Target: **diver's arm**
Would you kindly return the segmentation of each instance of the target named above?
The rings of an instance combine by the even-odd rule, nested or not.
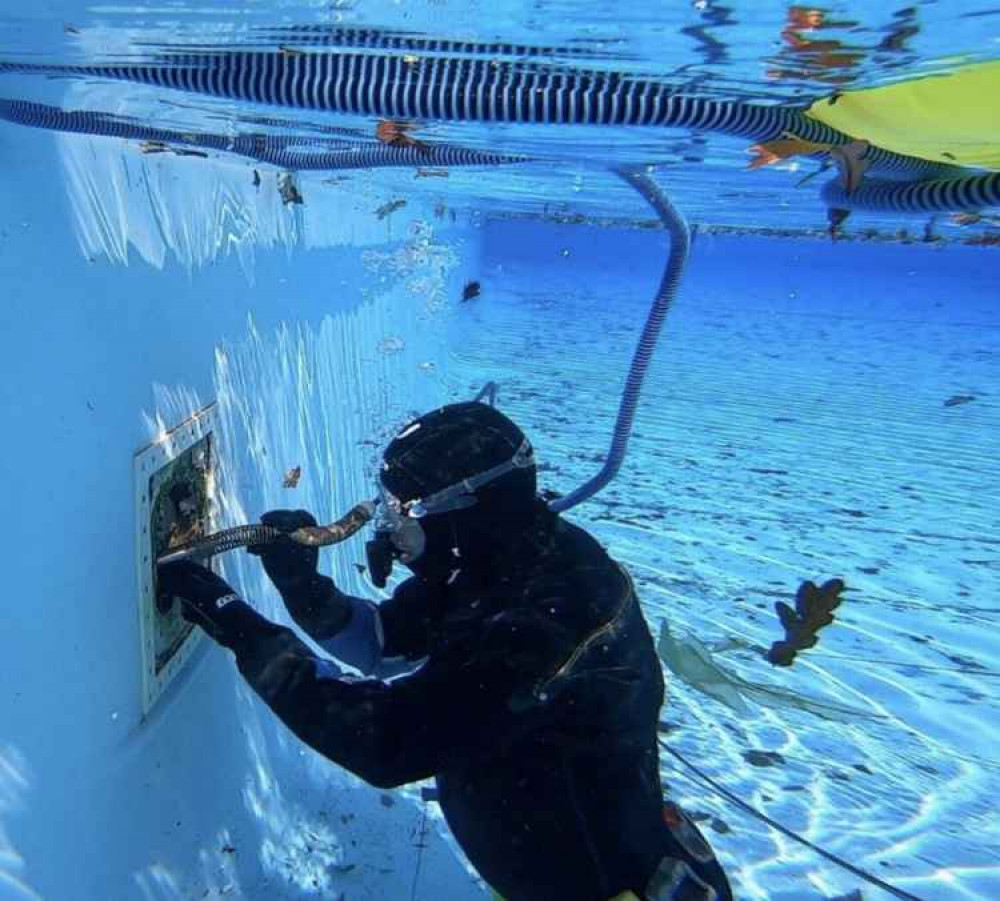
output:
[[[351,621],[354,603],[362,603],[362,599],[354,597],[340,591],[329,577],[313,572],[306,578],[292,582],[272,578],[293,621],[316,642],[326,641],[341,632]]]
[[[411,670],[414,662],[398,654],[387,656],[385,632],[380,606],[371,600],[341,592],[329,577],[314,573],[308,581],[291,588],[278,589],[294,622],[322,648],[340,661],[358,670],[364,675],[386,678]]]
[[[452,669],[444,670],[429,664],[412,674],[389,682],[345,676],[333,662],[316,658],[294,634],[259,617],[250,627],[249,617],[239,638],[231,642],[241,674],[265,703],[305,744],[375,787],[390,788],[427,778],[442,770],[447,760],[467,743],[497,733],[490,723],[511,715],[506,704],[514,678],[509,671],[464,670],[459,680]]]
[[[367,674],[376,671],[381,661],[382,642],[381,627],[376,608],[369,601],[340,591],[332,579],[318,573],[318,548],[300,545],[286,538],[279,541],[250,548],[250,552],[260,557],[268,576],[279,592],[292,619],[309,636],[343,661]],[[262,523],[289,534],[302,526],[315,526],[316,519],[305,510],[276,510],[263,514]]]
[[[374,679],[355,679],[346,675],[333,661],[317,658],[294,633],[261,618],[229,645],[235,653],[238,667],[248,684],[298,738],[329,759],[374,786],[386,788],[429,777],[434,770],[416,769],[408,763],[408,738],[404,730],[414,726],[410,721],[399,719],[394,712],[397,682],[389,683]]]
[[[220,576],[188,559],[159,566],[158,579],[162,592],[182,599],[185,618],[200,625],[217,642],[235,653],[239,670],[258,695],[297,736],[320,753],[377,787],[390,787],[422,779],[439,772],[453,755],[509,729],[508,719],[520,716],[526,691],[568,655],[567,634],[555,623],[493,621],[486,634],[471,635],[468,641],[450,644],[413,674],[388,682],[347,677],[335,662],[315,656],[295,633],[264,618],[239,597]]]
[[[326,651],[365,674],[387,677],[412,669],[415,661],[426,655],[427,598],[415,579],[410,579],[400,585],[389,600],[378,605],[369,600],[342,592],[331,578],[318,573],[318,550],[286,539],[250,548],[250,553],[260,556],[266,572],[279,592],[294,622]],[[315,525],[316,519],[306,511],[275,510],[261,516],[261,522],[288,534],[304,526]]]
[[[229,644],[245,679],[267,705],[304,743],[374,786],[388,788],[424,779],[441,772],[456,755],[468,754],[500,735],[535,722],[533,689],[542,677],[551,675],[572,650],[568,635],[557,626],[533,627],[528,623],[501,624],[498,628],[511,634],[476,637],[471,644],[431,658],[413,673],[391,681],[346,677],[333,662],[316,658],[293,633],[258,617],[257,624]]]

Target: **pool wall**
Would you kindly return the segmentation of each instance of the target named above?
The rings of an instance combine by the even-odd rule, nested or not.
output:
[[[163,415],[165,425],[216,397],[219,380],[217,345],[228,341],[232,358],[248,346],[248,316],[262,341],[254,352],[281,367],[277,327],[284,321],[319,336],[345,341],[337,323],[367,308],[370,322],[392,326],[392,305],[418,301],[362,261],[363,245],[286,253],[283,247],[258,251],[252,287],[234,254],[189,272],[171,258],[155,269],[133,253],[130,266],[84,257],[61,175],[62,152],[50,134],[0,128],[0,223],[0,406],[5,420],[0,469],[4,474],[4,587],[0,621],[5,657],[0,698],[0,893],[5,898],[342,897],[472,897],[479,889],[432,827],[435,815],[411,793],[374,791],[306,750],[242,686],[229,655],[205,642],[146,720],[141,713],[131,457],[153,437],[143,415]],[[255,518],[275,496],[251,484],[259,472],[248,465],[234,475],[244,512]],[[400,321],[409,354],[432,344],[433,317]],[[402,247],[385,222],[381,241],[368,239],[366,248],[389,259]],[[226,571],[243,590],[262,590],[262,577],[241,564]],[[459,292],[466,265],[459,257],[442,284],[446,291]],[[336,464],[346,471],[360,463],[360,449],[343,447]],[[424,211],[411,207],[395,224],[395,236]],[[451,235],[471,260],[476,237]],[[265,610],[280,616],[273,593],[262,602]],[[305,507],[302,497],[285,495],[276,501]],[[222,455],[237,460],[240,449],[222,447]],[[371,352],[385,335],[374,329]],[[344,370],[344,384],[358,374]]]

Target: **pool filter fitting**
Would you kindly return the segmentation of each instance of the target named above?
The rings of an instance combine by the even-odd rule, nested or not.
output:
[[[133,467],[135,496],[137,549],[136,555],[143,715],[147,713],[197,647],[202,633],[182,617],[179,602],[172,598],[158,598],[156,568],[157,560],[173,548],[195,542],[212,531],[215,518],[215,464],[218,412],[214,404],[197,412],[174,428],[165,432],[135,455]]]

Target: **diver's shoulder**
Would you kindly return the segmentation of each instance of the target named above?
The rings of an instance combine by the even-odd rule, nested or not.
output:
[[[613,558],[601,542],[583,527],[561,519],[555,532],[556,542],[560,549],[560,555],[563,559],[563,570],[567,578],[576,581],[584,580],[596,590],[617,589],[626,578],[622,565]]]
[[[559,527],[550,550],[537,567],[533,567],[519,587],[518,600],[512,605],[518,615],[557,623],[571,640],[605,622],[621,605],[623,599],[631,590],[630,580],[623,569],[588,532],[575,525],[566,524],[567,528]]]
[[[560,516],[556,521],[553,528],[553,533],[556,541],[564,547],[571,548],[578,554],[610,558],[603,544],[589,531],[585,528]]]

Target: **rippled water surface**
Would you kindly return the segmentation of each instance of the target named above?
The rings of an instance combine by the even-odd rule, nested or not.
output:
[[[148,61],[163,48],[236,48],[297,53],[363,30],[377,41],[431,38],[449,42],[446,53],[507,63],[532,63],[560,72],[573,68],[611,70],[665,82],[694,96],[775,104],[804,104],[840,92],[945,72],[1000,56],[1000,11],[983,2],[841,3],[827,7],[705,0],[652,7],[641,2],[615,5],[530,2],[360,2],[302,3],[95,5],[66,19],[50,14],[3,14],[0,57],[9,61],[118,64]],[[448,178],[384,172],[381,183],[455,207],[502,214],[648,218],[623,187],[606,176],[608,164],[660,164],[664,179],[695,221],[726,226],[823,229],[827,223],[817,189],[827,175],[800,185],[820,164],[803,156],[753,172],[746,170],[752,141],[703,131],[429,122],[417,129],[420,141],[526,154],[546,160],[543,166],[510,167],[503,173],[454,170]],[[330,127],[331,115],[311,110],[269,110],[266,124],[239,103],[147,87],[80,78],[67,91],[71,106],[133,116],[166,128],[233,134],[264,131],[312,136]],[[854,217],[856,227],[969,236],[945,217],[908,219],[868,212]],[[0,84],[0,97],[45,97],[45,82],[8,76]],[[375,123],[367,117],[339,115],[336,124],[372,137]]]

